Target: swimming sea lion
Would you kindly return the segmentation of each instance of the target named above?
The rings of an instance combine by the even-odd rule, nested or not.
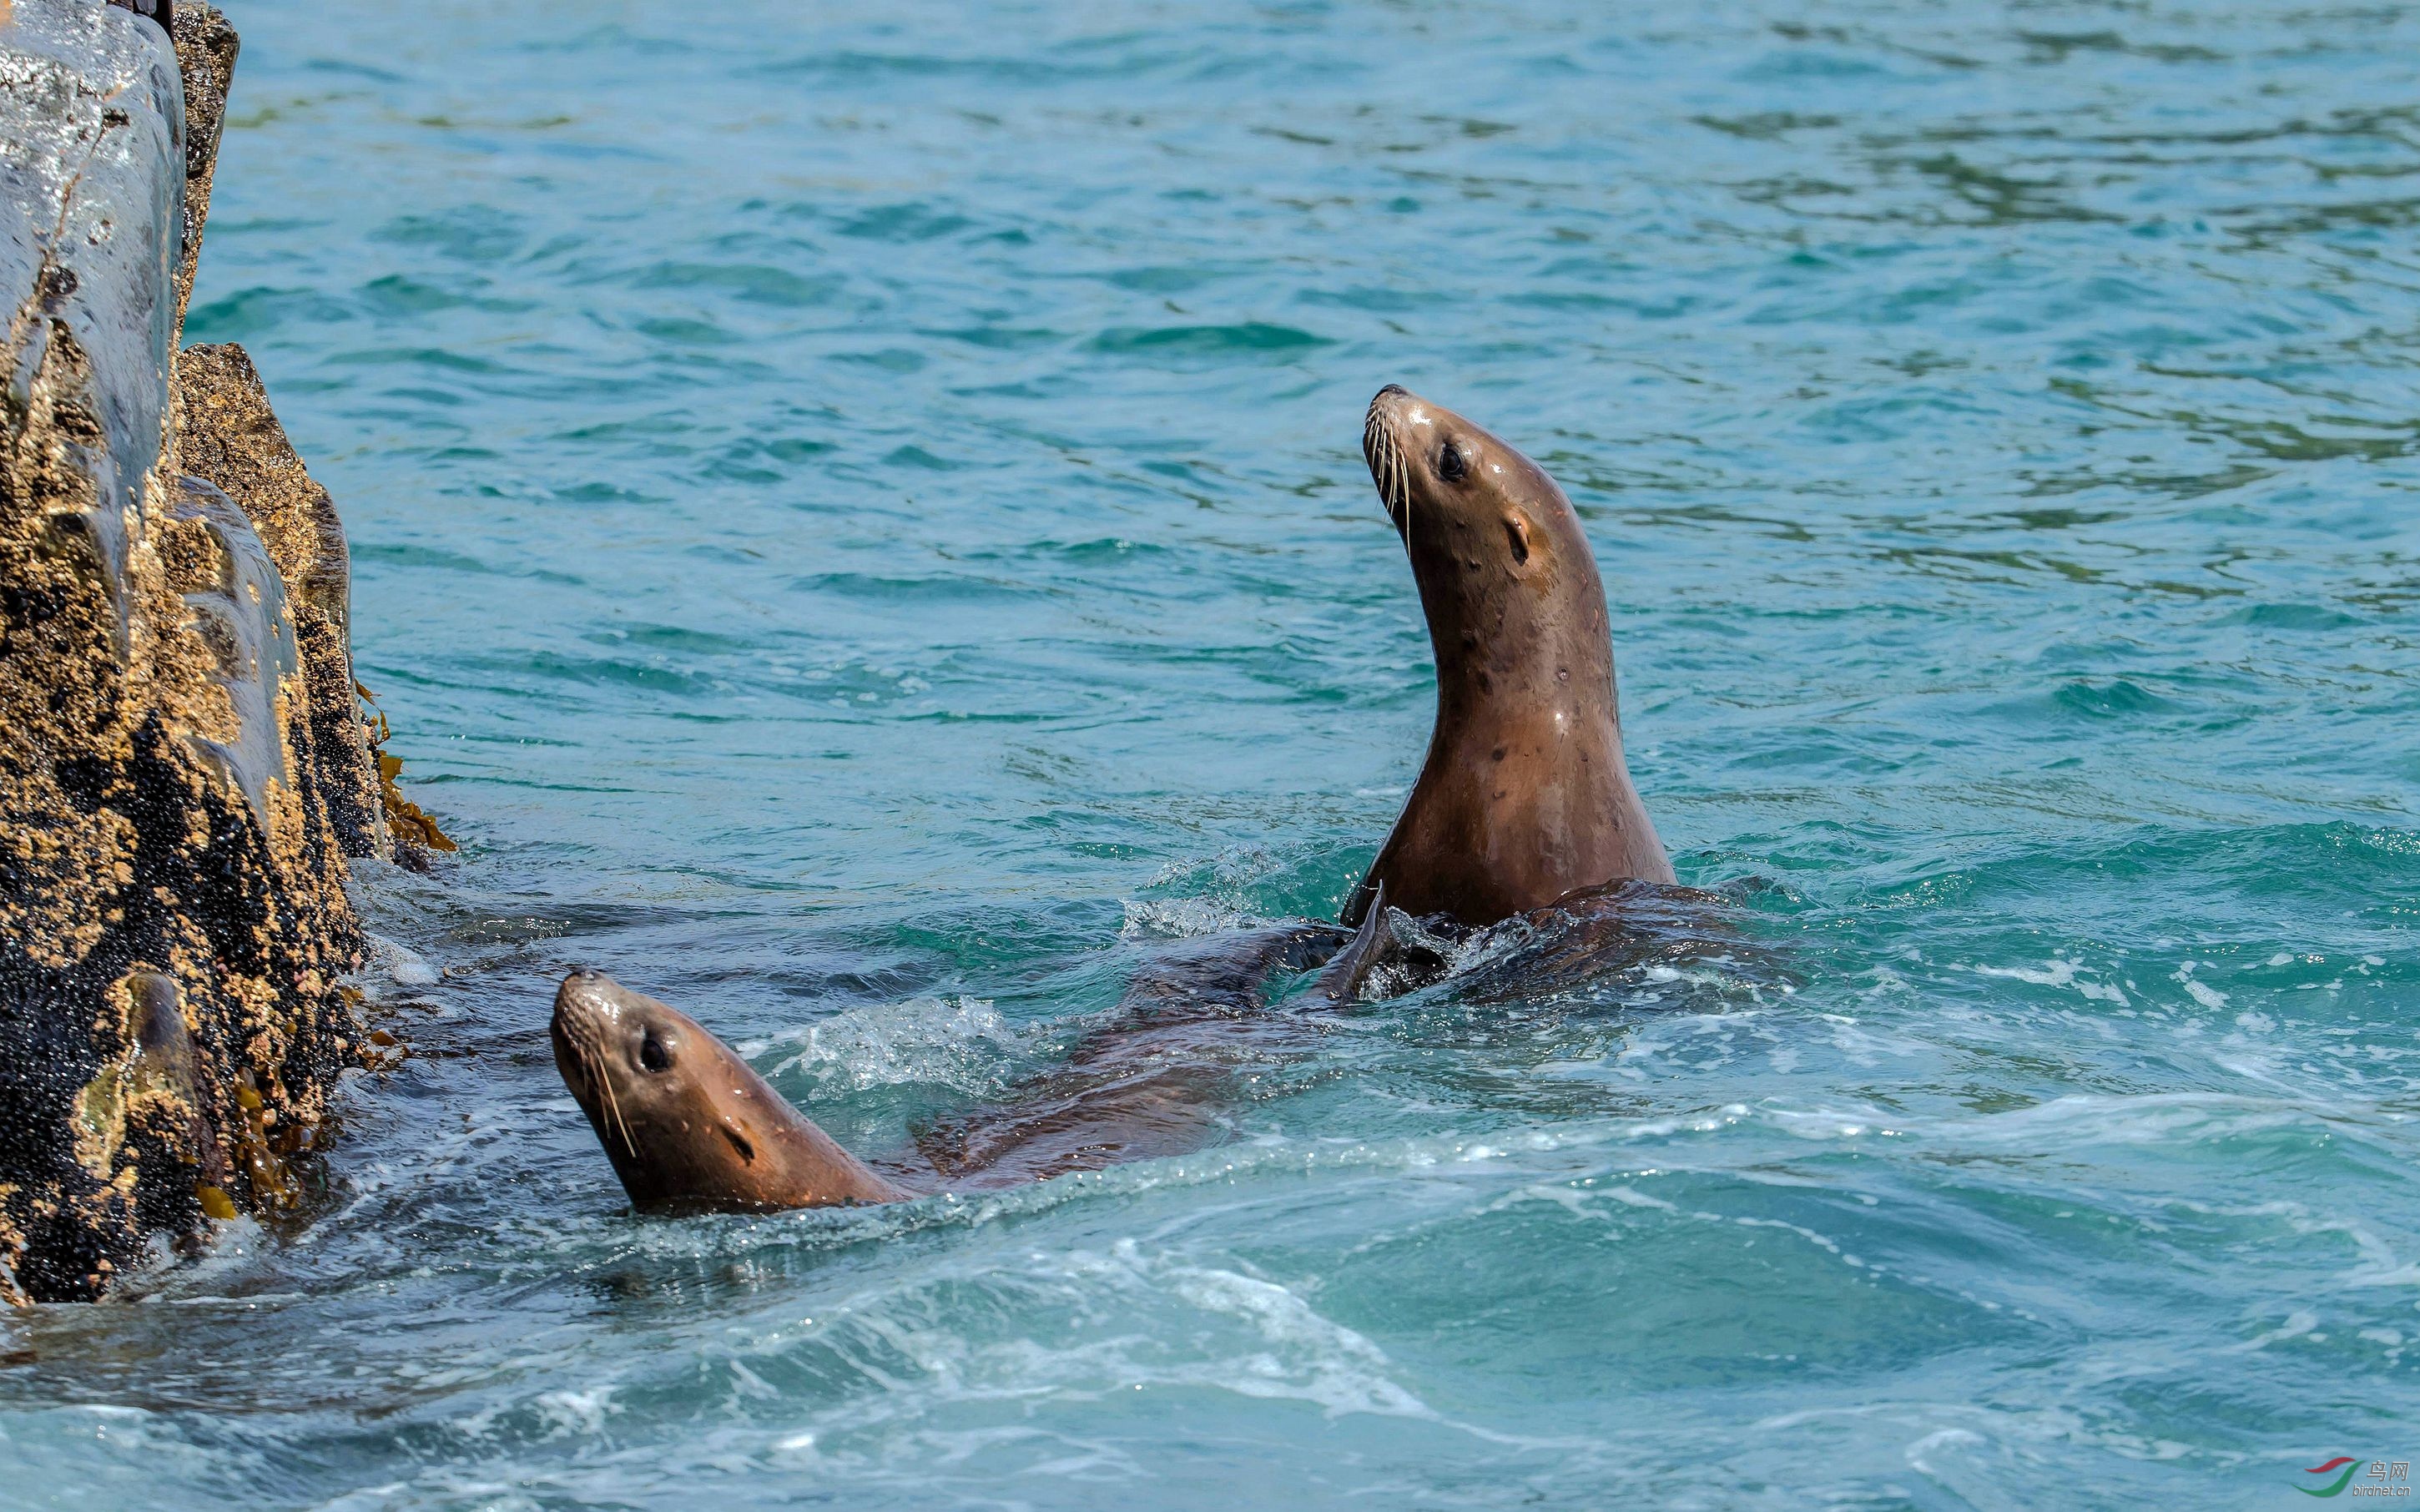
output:
[[[1364,452],[1383,502],[1405,545],[1431,634],[1438,685],[1438,710],[1423,770],[1388,841],[1342,912],[1345,927],[1358,926],[1382,884],[1389,903],[1414,917],[1445,914],[1466,925],[1483,926],[1625,878],[1670,885],[1676,877],[1623,763],[1605,591],[1579,519],[1560,487],[1530,459],[1482,428],[1393,384],[1375,395],[1365,418]]]
[[[1303,923],[1182,944],[1139,969],[1116,1012],[1075,1045],[1064,1064],[1025,1081],[999,1101],[922,1131],[917,1157],[897,1163],[923,1187],[996,1188],[1117,1163],[1189,1152],[1221,1137],[1234,1085],[1278,1069],[1316,1043],[1316,1031],[1295,1017],[1263,1012],[1264,988],[1273,978],[1323,965],[1345,939],[1333,925]],[[919,1195],[857,1160],[795,1109],[715,1036],[680,1011],[587,969],[572,972],[558,990],[551,1030],[560,1074],[588,1117],[636,1209],[661,1212],[751,1211],[903,1199]]]
[[[761,1211],[836,1204],[899,1200],[912,1195],[868,1168],[795,1110],[727,1046],[690,1017],[653,998],[627,990],[602,973],[583,969],[568,975],[557,994],[551,1029],[558,1070],[587,1115],[635,1207],[664,1211]]]

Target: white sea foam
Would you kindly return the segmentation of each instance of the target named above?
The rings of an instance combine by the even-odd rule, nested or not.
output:
[[[739,1048],[748,1056],[786,1049],[771,1069],[775,1075],[803,1071],[822,1088],[861,1090],[879,1086],[923,1084],[946,1086],[973,1095],[992,1089],[1001,1076],[1002,1062],[1015,1055],[1016,1034],[988,999],[954,996],[916,998],[847,1010],[790,1034]]]
[[[1120,929],[1121,939],[1132,940],[1196,938],[1236,931],[1255,921],[1252,916],[1232,904],[1212,899],[1196,897],[1171,900],[1127,900],[1125,904],[1125,918]]]
[[[1970,968],[1978,975],[2015,980],[2034,984],[2059,987],[2067,986],[2074,980],[2077,965],[2074,962],[2063,959],[2054,959],[2042,968],[1974,966]]]
[[[397,941],[376,933],[365,934],[369,949],[367,962],[354,979],[372,1001],[384,1001],[390,987],[417,988],[435,985],[442,980],[442,972],[418,952]]]
[[[2193,977],[2198,963],[2189,960],[2182,963],[2170,979],[2181,984],[2189,996],[2203,1008],[2213,1011],[2224,1009],[2228,1001],[2227,995],[2210,987]]]
[[[621,1410],[613,1400],[611,1387],[598,1387],[582,1391],[566,1389],[543,1393],[532,1398],[532,1405],[553,1431],[576,1435],[595,1435],[603,1432],[608,1414]]]
[[[2117,985],[2080,975],[2083,964],[2064,957],[2055,957],[2040,967],[2016,966],[2004,967],[1975,965],[1966,968],[1979,976],[2022,981],[2029,984],[2072,990],[2088,1000],[2109,1002],[2120,1008],[2128,1007],[2128,999],[2123,990]]]

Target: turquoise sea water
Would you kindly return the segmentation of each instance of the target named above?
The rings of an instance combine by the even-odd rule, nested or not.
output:
[[[55,1507],[2057,1507],[2299,1505],[2313,1464],[2420,1459],[2420,125],[2411,8],[2316,3],[992,5],[228,2],[245,44],[189,339],[242,341],[353,535],[360,671],[393,717],[414,791],[465,842],[435,877],[362,876],[381,957],[365,983],[412,1058],[350,1088],[324,1199],[290,1228],[235,1226],[210,1258],[143,1277],[127,1303],[0,1320],[0,1503]],[[1411,579],[1357,456],[1362,404],[1389,380],[1464,410],[1545,463],[1585,515],[1610,595],[1631,766],[1686,882],[1769,879],[1745,914],[1797,980],[1632,972],[1550,1000],[1473,1003],[1448,986],[1345,1016],[1236,1107],[1218,1149],[983,1198],[759,1219],[635,1220],[553,1068],[542,1027],[553,980],[589,962],[716,1025],[835,1135],[869,1153],[1047,1063],[1159,938],[1336,906],[1381,840],[1422,753],[1433,686]]]

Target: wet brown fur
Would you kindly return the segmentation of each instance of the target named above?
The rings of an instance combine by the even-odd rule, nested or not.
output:
[[[923,1188],[994,1189],[1125,1162],[1181,1154],[1221,1140],[1237,1092],[1310,1050],[1317,1031],[1293,1016],[1265,1012],[1264,994],[1271,980],[1324,964],[1344,938],[1332,925],[1297,923],[1187,943],[1161,952],[1138,972],[1117,1011],[1074,1046],[1065,1063],[1022,1082],[1001,1100],[922,1129],[915,1159],[889,1165]],[[558,1069],[596,1131],[635,1207],[649,1211],[752,1211],[908,1198],[916,1194],[851,1156],[771,1088],[736,1054],[690,1018],[596,971],[574,972],[559,989],[551,1029]]]
[[[1391,905],[1415,916],[1447,914],[1467,925],[1486,925],[1625,878],[1669,885],[1676,877],[1623,763],[1605,591],[1579,519],[1556,482],[1524,455],[1463,417],[1390,384],[1373,400],[1365,424],[1364,452],[1388,514],[1404,539],[1430,629],[1438,679],[1438,711],[1425,764],[1400,819],[1342,915],[1346,927],[1357,926],[1381,884]],[[1464,465],[1455,478],[1445,457],[1450,444]]]
[[[656,999],[627,990],[600,972],[582,971],[567,977],[558,993],[551,1029],[559,1071],[593,1125],[635,1207],[659,1211],[755,1211],[901,1199],[910,1195],[867,1167],[799,1113],[737,1056],[696,1022]],[[652,1041],[662,1065],[650,1067],[645,1047]]]

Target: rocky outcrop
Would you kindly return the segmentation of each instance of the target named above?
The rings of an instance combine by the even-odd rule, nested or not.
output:
[[[0,0],[0,309],[8,312],[0,386],[0,1294],[17,1300],[95,1298],[156,1239],[195,1236],[206,1219],[292,1203],[292,1156],[315,1143],[328,1093],[359,1032],[337,978],[357,964],[361,936],[345,887],[348,859],[385,848],[376,758],[365,733],[349,658],[346,545],[332,503],[288,446],[250,362],[234,347],[178,349],[237,39],[218,12],[196,3],[175,7],[175,46],[152,21],[98,0]]]

